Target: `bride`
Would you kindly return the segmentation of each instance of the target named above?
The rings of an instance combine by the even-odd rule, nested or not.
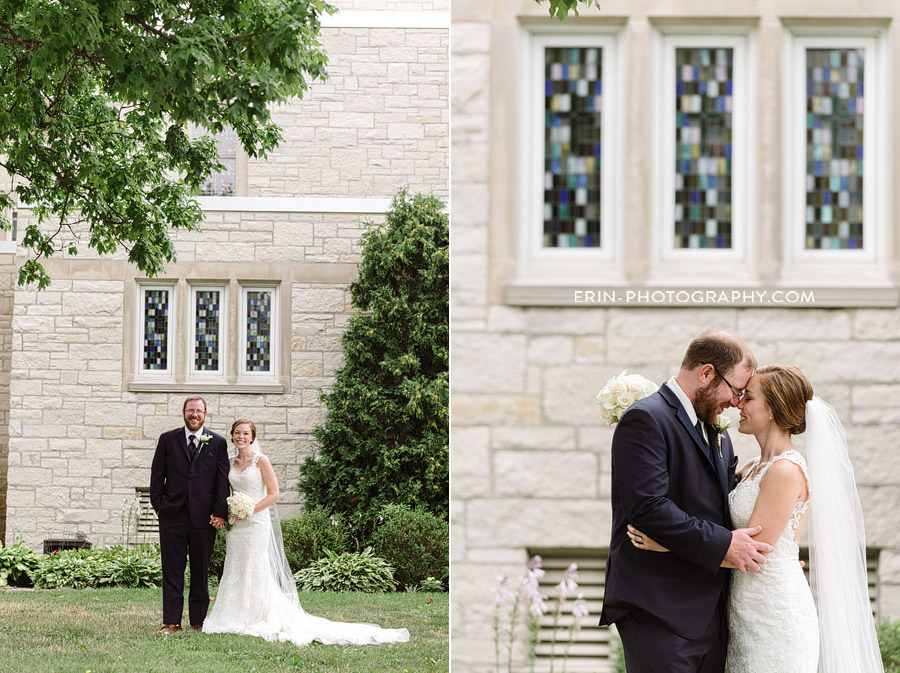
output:
[[[762,455],[745,465],[737,474],[740,481],[728,496],[732,525],[736,528],[763,526],[757,539],[775,546],[759,572],[733,573],[728,607],[729,637],[727,660],[729,673],[881,673],[883,669],[868,596],[863,519],[843,427],[833,409],[813,393],[811,384],[798,368],[787,365],[771,365],[759,369],[750,380],[740,403],[740,433],[755,435]],[[810,573],[815,600],[798,561],[800,533],[808,514],[810,529]],[[668,550],[630,526],[628,535],[635,547],[652,551]],[[790,436],[807,431],[808,462],[795,450]]]
[[[254,513],[246,519],[236,521],[226,537],[226,557],[217,597],[202,626],[205,633],[234,633],[261,637],[269,641],[288,641],[303,647],[313,641],[329,644],[349,644],[358,645],[407,642],[410,638],[407,629],[383,629],[373,624],[341,623],[308,614],[300,605],[297,590],[284,553],[280,527],[275,505],[279,497],[278,484],[270,461],[258,451],[255,426],[250,420],[240,419],[232,424],[231,435],[237,453],[229,472],[229,481],[233,492],[244,492],[256,503]]]

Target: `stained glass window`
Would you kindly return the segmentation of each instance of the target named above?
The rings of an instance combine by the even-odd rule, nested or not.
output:
[[[246,372],[269,372],[271,368],[271,334],[272,312],[272,292],[247,290],[246,295],[246,305],[247,309],[246,322]]]
[[[195,326],[194,367],[195,371],[219,371],[220,328],[221,294],[219,290],[196,290],[195,295]]]
[[[864,49],[806,49],[806,249],[860,249],[863,245],[863,197]]]
[[[733,48],[676,48],[675,103],[676,129],[674,233],[675,248],[732,248],[732,122]]]
[[[144,293],[144,307],[143,369],[148,371],[168,369],[168,340],[169,318],[169,291],[164,289],[146,289]]]
[[[601,123],[603,102],[602,71],[602,48],[547,47],[545,51],[544,132],[544,179],[543,246],[592,248],[601,246],[600,196],[601,188]]]

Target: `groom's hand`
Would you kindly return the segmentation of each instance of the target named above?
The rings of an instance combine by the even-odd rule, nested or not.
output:
[[[724,559],[724,566],[738,569],[743,575],[750,571],[757,571],[766,561],[765,554],[771,553],[774,549],[771,545],[754,539],[762,530],[761,525],[753,528],[740,529],[732,531],[732,540]]]
[[[210,523],[216,530],[220,529],[225,526],[225,521],[223,518],[215,516],[216,515],[211,515],[210,519]]]

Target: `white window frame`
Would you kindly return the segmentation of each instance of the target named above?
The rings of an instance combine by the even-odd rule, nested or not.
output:
[[[214,381],[223,382],[227,380],[228,357],[228,330],[230,310],[228,300],[228,285],[224,283],[202,283],[195,284],[189,283],[189,304],[187,313],[188,327],[188,346],[186,355],[187,380],[193,380]],[[220,292],[219,336],[218,340],[219,352],[219,371],[203,371],[195,369],[196,339],[196,302],[197,292],[216,291]]]
[[[885,205],[887,164],[885,136],[887,90],[887,49],[883,29],[846,26],[840,28],[803,26],[785,30],[784,117],[784,216],[783,239],[785,250],[784,280],[800,277],[837,285],[884,281],[886,274],[886,210]],[[863,247],[855,250],[809,250],[805,249],[806,227],[806,52],[808,48],[818,49],[839,48],[860,48],[864,50],[864,72]],[[853,274],[834,273],[842,267]]]
[[[279,369],[278,353],[280,346],[278,337],[280,322],[279,299],[279,285],[275,283],[240,283],[240,303],[236,313],[239,324],[239,340],[236,356],[238,360],[237,367],[239,381],[247,382],[260,380],[271,381],[276,380]],[[260,292],[271,292],[271,307],[272,313],[270,333],[270,370],[266,372],[258,372],[248,371],[246,367],[247,332],[247,292]]]
[[[522,164],[521,187],[523,214],[520,236],[520,265],[526,277],[538,269],[546,274],[581,277],[586,271],[596,278],[602,264],[616,268],[620,261],[620,226],[621,220],[619,187],[621,158],[620,152],[622,95],[620,91],[621,65],[618,26],[608,28],[591,25],[567,30],[546,26],[532,26],[527,28],[523,57],[523,131],[521,135]],[[544,173],[544,60],[546,47],[595,47],[602,50],[601,73],[604,105],[602,109],[601,244],[598,248],[547,248],[543,247]]]
[[[152,283],[136,283],[138,315],[138,337],[136,347],[136,370],[135,375],[137,380],[163,382],[174,382],[176,365],[175,361],[176,353],[175,343],[177,339],[178,313],[177,287],[175,283],[165,283],[156,282]],[[167,368],[163,370],[144,370],[143,365],[143,350],[146,333],[146,325],[144,311],[144,292],[166,290],[169,294],[169,301],[167,343]]]
[[[652,191],[654,200],[652,244],[654,248],[652,272],[654,282],[692,279],[707,285],[711,272],[723,271],[721,282],[741,283],[754,280],[752,264],[754,205],[755,130],[752,123],[751,102],[756,100],[755,31],[745,26],[717,26],[702,30],[695,27],[690,30],[667,27],[656,33],[654,67],[654,136],[658,154],[653,163]],[[732,82],[732,247],[728,249],[707,248],[706,249],[674,248],[675,164],[676,123],[674,110],[676,48],[720,48],[733,49]]]

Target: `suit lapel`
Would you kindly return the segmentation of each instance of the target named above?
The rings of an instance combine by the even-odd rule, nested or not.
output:
[[[178,439],[184,454],[188,461],[188,465],[191,466],[191,458],[186,436],[184,430],[182,429],[178,436]]]
[[[722,457],[719,456],[719,435],[715,429],[709,426],[708,431],[712,453],[711,457],[715,465],[716,472],[726,501],[728,492],[727,485],[727,472],[724,461],[724,453]]]
[[[677,418],[693,441],[694,445],[714,471],[718,472],[710,459],[709,448],[703,440],[695,427],[691,422],[686,411],[680,401],[672,390],[665,384],[660,387],[659,392],[673,408]]]

